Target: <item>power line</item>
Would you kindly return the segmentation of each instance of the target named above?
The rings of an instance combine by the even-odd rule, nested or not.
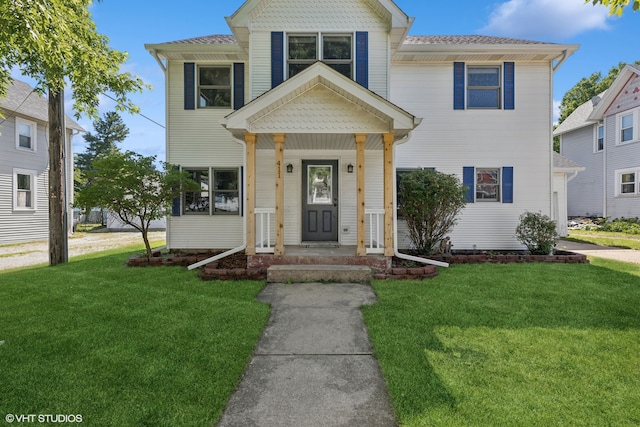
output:
[[[11,112],[4,118],[0,121],[0,125],[1,125],[7,120],[17,113],[20,108],[35,91],[35,89],[34,89],[29,92],[29,93],[24,99],[18,106],[15,110],[7,110]]]
[[[141,113],[138,113],[140,116],[161,127],[164,129],[166,129],[167,128],[163,125],[152,119]],[[118,101],[109,95],[105,93],[102,94],[115,102],[119,102]]]

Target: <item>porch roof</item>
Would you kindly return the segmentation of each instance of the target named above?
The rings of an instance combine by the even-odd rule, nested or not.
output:
[[[258,149],[267,144],[272,147],[271,135],[275,133],[287,134],[287,147],[295,149],[353,149],[353,134],[362,133],[369,135],[367,142],[367,149],[378,149],[382,147],[381,134],[393,133],[396,141],[404,139],[422,120],[405,111],[399,107],[334,70],[321,62],[317,62],[300,73],[284,82],[223,119],[221,124],[239,139],[244,139],[245,132],[258,134]]]

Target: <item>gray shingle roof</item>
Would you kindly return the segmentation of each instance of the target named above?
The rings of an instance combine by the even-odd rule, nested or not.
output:
[[[7,94],[5,98],[0,98],[0,106],[4,111],[5,116],[14,113],[44,122],[48,122],[48,104],[47,99],[41,96],[27,83],[14,79],[7,88]],[[67,114],[66,119],[66,127],[84,132],[85,130],[71,118]]]
[[[555,152],[553,154],[554,168],[561,169],[584,169],[584,167],[573,161]]]
[[[437,35],[435,36],[409,36],[405,39],[404,44],[419,45],[423,44],[434,45],[474,45],[478,44],[497,45],[522,45],[553,44],[543,42],[500,37],[476,35]],[[210,35],[168,42],[165,44],[233,44],[237,42],[234,36],[230,35],[219,35]]]
[[[437,35],[433,36],[408,36],[403,44],[418,44],[441,45],[473,45],[477,44],[498,45],[511,45],[515,44],[520,45],[545,44],[553,44],[543,42],[500,37],[476,35]]]
[[[594,107],[592,100],[589,100],[581,105],[577,108],[554,130],[553,135],[555,136],[575,130],[583,127],[592,125],[593,121],[586,121],[592,112]],[[601,99],[603,97],[606,92],[606,90],[598,95]]]

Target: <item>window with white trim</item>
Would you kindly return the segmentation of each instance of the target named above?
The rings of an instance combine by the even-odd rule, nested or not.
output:
[[[292,34],[287,36],[287,69],[288,77],[292,77],[305,69],[317,61],[321,61],[342,74],[353,79],[353,36],[350,34]]]
[[[640,195],[640,166],[639,168],[620,170],[616,171],[616,196],[623,196]]]
[[[37,125],[35,122],[16,117],[15,121],[16,137],[16,148],[20,150],[33,151],[35,152],[37,149]]]
[[[623,113],[617,116],[617,137],[616,144],[624,144],[634,142],[640,140],[640,136],[638,130],[640,109],[636,109],[632,111]]]
[[[183,168],[190,174],[192,179],[200,184],[200,190],[184,193],[183,200],[183,214],[190,214],[215,215],[241,215],[240,174],[239,168]]]
[[[600,152],[604,150],[604,126],[599,124],[596,128],[595,138],[594,151],[595,152]]]
[[[496,202],[500,202],[500,184],[501,180],[500,175],[500,168],[476,168],[475,199],[478,202],[486,202],[484,201]]]
[[[31,211],[36,210],[37,191],[36,180],[37,174],[35,171],[19,169],[14,169],[13,174],[13,210],[27,210]]]
[[[475,108],[480,109],[486,108],[491,109],[501,109],[501,66],[477,66],[469,65],[467,68],[467,107],[471,109]]]
[[[198,66],[198,108],[231,108],[231,100],[232,96],[231,83],[231,66]]]

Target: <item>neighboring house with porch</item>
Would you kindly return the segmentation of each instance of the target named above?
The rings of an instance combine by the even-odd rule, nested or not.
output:
[[[520,214],[528,210],[552,215],[553,182],[552,125],[552,91],[554,71],[577,50],[577,46],[482,36],[407,36],[414,20],[389,0],[246,1],[227,21],[232,35],[214,35],[145,46],[166,74],[167,161],[191,173],[201,184],[201,191],[188,193],[174,204],[173,215],[167,219],[167,246],[172,249],[238,249],[250,255],[261,252],[286,254],[288,245],[322,244],[352,246],[357,256],[378,253],[388,256],[410,245],[402,222],[395,219],[396,172],[427,167],[458,176],[468,187],[467,204],[450,236],[455,249],[524,249],[514,236]]]
[[[0,244],[18,243],[49,239],[48,174],[48,101],[42,97],[28,84],[14,79],[9,86],[5,97],[0,99],[0,109],[3,115],[0,119]],[[71,138],[76,134],[85,130],[70,118],[66,116],[65,147],[65,170],[67,194],[69,233],[73,224],[73,213],[71,207],[73,203],[73,160]]]
[[[575,179],[568,183],[568,216],[573,217],[585,216],[590,217],[631,218],[640,216],[640,70],[637,66],[627,65],[621,71],[609,89],[580,106],[555,129],[554,135],[559,136],[561,141],[561,154],[586,168],[585,172],[580,173]]]

